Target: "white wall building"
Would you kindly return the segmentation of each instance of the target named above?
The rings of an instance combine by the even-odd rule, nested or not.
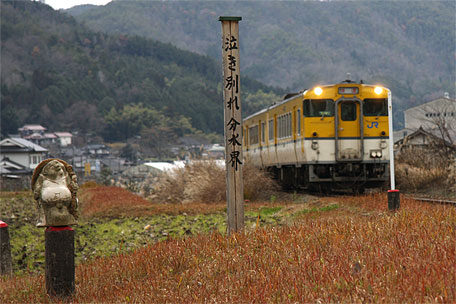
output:
[[[72,134],[68,132],[56,132],[54,133],[58,140],[59,144],[61,147],[65,147],[71,145],[72,143]]]
[[[413,135],[417,141],[425,140],[421,137],[431,135],[452,142],[456,142],[456,100],[451,98],[447,92],[444,96],[415,107],[407,109],[404,113],[405,126],[402,130],[394,132],[395,143],[403,142],[403,137]],[[427,142],[423,141],[420,145],[427,145]],[[416,132],[421,129],[421,132]]]
[[[405,127],[407,129],[419,129],[421,126],[424,130],[435,128],[438,123],[444,122],[448,123],[450,128],[456,129],[456,100],[449,97],[447,92],[444,97],[433,100],[429,102],[409,109],[404,111]]]
[[[23,138],[6,138],[0,142],[0,161],[6,165],[10,161],[14,163],[23,166],[24,168],[32,170],[36,168],[39,163],[43,160],[47,158],[47,154],[48,150]],[[2,169],[0,167],[0,172]]]

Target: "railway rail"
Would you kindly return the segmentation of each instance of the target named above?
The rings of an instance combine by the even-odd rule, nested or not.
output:
[[[315,191],[310,191],[307,189],[296,189],[292,190],[288,190],[284,192],[292,193],[307,194],[312,195],[318,197],[338,197],[357,196],[348,190],[347,192],[341,191],[321,192]],[[450,200],[445,199],[433,198],[418,197],[410,195],[405,195],[401,198],[406,199],[410,199],[418,201],[427,203],[436,204],[451,205],[456,207],[456,201]],[[386,192],[380,189],[379,192]],[[370,192],[373,193],[378,193],[376,192]]]
[[[451,205],[456,206],[456,201],[447,200],[431,198],[424,198],[409,196],[405,196],[406,199],[412,199],[418,201],[430,203],[435,204],[440,204]]]

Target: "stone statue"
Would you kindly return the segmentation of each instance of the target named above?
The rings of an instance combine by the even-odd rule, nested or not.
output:
[[[38,220],[37,227],[62,226],[76,225],[78,203],[76,195],[78,189],[77,178],[71,165],[60,159],[46,159],[39,164],[34,171],[31,184],[33,193],[38,206]]]

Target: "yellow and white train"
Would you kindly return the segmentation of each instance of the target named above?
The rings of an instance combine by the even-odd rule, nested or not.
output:
[[[243,132],[244,136],[243,149],[244,157],[255,165],[266,168],[274,174],[286,188],[297,187],[310,187],[323,190],[350,188],[357,192],[363,192],[365,188],[380,187],[389,179],[389,132],[388,107],[391,107],[391,93],[387,88],[359,83],[347,80],[342,83],[318,87],[295,94],[289,94],[281,101],[248,117],[243,120]]]

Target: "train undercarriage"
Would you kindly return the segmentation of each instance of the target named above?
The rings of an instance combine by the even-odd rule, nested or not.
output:
[[[378,188],[384,186],[389,177],[388,168],[388,162],[377,162],[373,163],[361,162],[338,162],[340,163],[318,164],[303,164],[300,166],[292,165],[277,167],[269,167],[268,170],[280,183],[284,189],[288,190],[293,189],[308,189],[312,191],[329,192],[335,190],[351,190],[356,193],[363,193],[366,188]]]

